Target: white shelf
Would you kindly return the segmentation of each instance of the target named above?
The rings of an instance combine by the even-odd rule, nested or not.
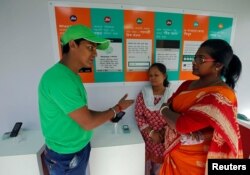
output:
[[[41,155],[44,149],[44,138],[43,140],[42,134],[40,130],[20,130],[20,131],[17,137],[8,138],[2,139],[4,138],[1,138],[0,143],[0,174],[2,175],[6,174],[11,175],[43,175],[43,172],[41,160]]]
[[[92,148],[90,156],[89,167],[90,175],[135,175],[145,175],[145,144],[143,139],[137,127],[130,126],[130,133],[123,133],[122,128],[122,123],[118,124],[117,134],[114,134],[114,130],[113,123],[108,123],[99,127],[94,130],[94,135],[91,144]]]

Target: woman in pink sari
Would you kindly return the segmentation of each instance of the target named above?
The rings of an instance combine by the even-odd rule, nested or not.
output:
[[[200,79],[185,81],[181,85],[168,101],[168,102],[161,107],[161,112],[173,130],[167,130],[165,141],[167,149],[165,153],[165,158],[164,163],[161,169],[160,175],[203,175],[207,173],[207,160],[213,158],[219,159],[242,158],[243,155],[238,123],[237,122],[237,99],[234,90],[235,85],[241,73],[241,63],[238,57],[234,55],[231,46],[223,40],[217,39],[211,39],[202,43],[195,56],[193,62],[193,74],[199,77]]]
[[[168,86],[169,83],[167,79],[166,68],[164,64],[158,63],[153,63],[149,69],[148,73],[150,85],[146,85],[138,95],[136,100],[135,109],[135,116],[137,123],[145,142],[146,146],[146,171],[145,175],[157,175],[159,171],[161,165],[163,161],[163,154],[165,150],[164,144],[163,139],[164,141],[164,134],[165,130],[164,129],[166,125],[166,121],[162,117],[159,112],[160,109],[163,103],[166,102],[169,97],[169,93]]]

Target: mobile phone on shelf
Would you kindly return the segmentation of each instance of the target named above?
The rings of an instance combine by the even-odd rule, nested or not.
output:
[[[10,137],[16,137],[18,134],[22,125],[22,122],[16,122],[10,134]]]
[[[123,111],[121,111],[115,115],[117,116],[113,118],[110,120],[114,123],[116,123],[120,121],[125,114],[125,112]]]

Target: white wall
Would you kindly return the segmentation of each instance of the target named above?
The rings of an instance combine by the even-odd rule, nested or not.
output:
[[[7,131],[11,130],[13,125],[17,121],[23,121],[26,128],[40,128],[39,120],[37,98],[37,88],[39,80],[43,72],[54,63],[56,59],[54,57],[51,37],[49,13],[47,0],[0,0],[0,83],[0,134]],[[250,93],[247,89],[250,85],[247,77],[250,71],[247,67],[250,63],[248,57],[250,49],[250,35],[248,31],[250,28],[250,23],[249,19],[250,15],[250,1],[248,0],[189,0],[158,0],[153,1],[143,0],[129,0],[125,1],[121,0],[88,0],[77,2],[100,3],[105,3],[128,4],[140,6],[173,8],[178,9],[186,9],[201,10],[219,12],[235,15],[237,19],[235,35],[235,39],[233,45],[236,54],[242,59],[243,65],[243,69],[242,76],[236,89],[239,103],[239,112],[243,113],[250,116],[250,100],[249,102]],[[111,106],[127,91],[131,98],[135,98],[143,83],[133,84],[130,85],[119,84],[114,86],[99,84],[99,86],[87,86],[89,97],[90,107],[98,109],[104,109]],[[132,113],[132,107],[129,113]]]

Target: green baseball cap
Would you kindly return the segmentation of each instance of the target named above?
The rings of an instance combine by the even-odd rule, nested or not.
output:
[[[110,40],[109,40],[102,38],[99,37],[92,32],[91,29],[83,25],[79,24],[77,25],[73,25],[67,28],[67,29],[64,33],[61,38],[61,44],[64,45],[68,43],[72,40],[81,39],[81,38],[86,40],[97,44],[97,49],[102,50],[104,50],[108,48],[110,43]]]

